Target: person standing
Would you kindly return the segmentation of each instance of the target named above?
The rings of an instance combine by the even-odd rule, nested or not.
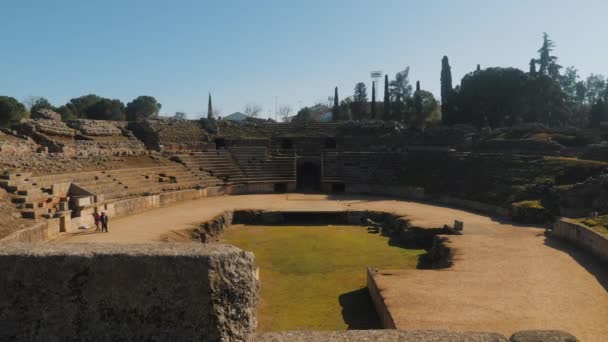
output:
[[[95,213],[93,215],[94,219],[94,223],[96,227],[95,231],[100,231],[100,216],[99,212],[95,211]]]
[[[102,226],[102,232],[108,232],[108,216],[104,213],[106,212],[102,212],[100,217],[100,221]]]

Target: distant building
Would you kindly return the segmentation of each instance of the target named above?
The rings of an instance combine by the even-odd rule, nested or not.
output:
[[[236,112],[234,113],[229,115],[223,118],[223,120],[232,121],[245,121],[248,117],[244,114],[240,112]]]

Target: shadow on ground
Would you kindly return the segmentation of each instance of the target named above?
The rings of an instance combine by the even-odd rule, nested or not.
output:
[[[549,247],[559,250],[566,253],[576,261],[598,280],[599,283],[603,286],[606,291],[608,291],[608,270],[604,264],[589,252],[582,249],[568,242],[552,237],[546,237],[544,244]]]
[[[366,287],[346,293],[340,295],[338,299],[342,309],[342,314],[344,321],[348,326],[348,330],[359,330],[382,329],[381,323],[373,305],[368,289]]]

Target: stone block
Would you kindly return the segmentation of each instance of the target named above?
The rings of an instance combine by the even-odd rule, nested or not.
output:
[[[252,255],[232,246],[223,245],[177,244],[168,243],[131,245],[98,244],[3,244],[0,248],[0,341],[57,341],[61,340],[142,341],[247,341],[255,328],[259,285],[256,279]]]

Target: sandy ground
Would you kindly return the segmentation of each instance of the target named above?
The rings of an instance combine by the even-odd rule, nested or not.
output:
[[[109,234],[85,232],[62,236],[54,242],[106,242],[129,243],[160,241],[169,231],[187,229],[227,209],[324,210],[330,211],[352,209],[384,210],[406,215],[412,219],[416,225],[438,227],[457,219],[465,222],[464,235],[450,237],[452,246],[457,250],[454,266],[446,270],[380,271],[376,278],[382,296],[398,328],[403,329],[447,329],[463,331],[492,331],[509,335],[517,330],[536,329],[559,329],[569,331],[583,341],[608,341],[608,269],[583,252],[561,242],[545,238],[541,228],[515,226],[476,214],[454,209],[411,202],[388,200],[372,197],[329,197],[322,195],[289,194],[285,195],[252,195],[210,198],[179,203],[171,206],[110,221]]]

